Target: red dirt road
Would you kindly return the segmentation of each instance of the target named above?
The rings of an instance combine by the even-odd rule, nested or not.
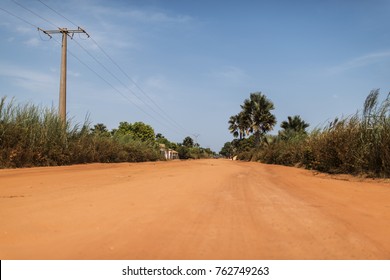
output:
[[[99,164],[11,170],[0,170],[0,259],[390,259],[390,184],[378,181],[336,180],[301,169],[225,160],[200,160],[129,164]]]

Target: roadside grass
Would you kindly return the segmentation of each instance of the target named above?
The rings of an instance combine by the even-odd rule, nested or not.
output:
[[[286,165],[296,165],[303,166],[307,168],[330,173],[364,174],[373,177],[390,177],[390,94],[381,102],[379,102],[379,90],[373,90],[367,97],[362,111],[358,112],[352,116],[334,120],[324,128],[316,129],[307,135],[296,135],[288,139],[281,139],[276,137],[269,143],[265,144],[257,150],[253,149],[250,157],[246,151],[243,158],[255,161],[261,161],[266,163]]]
[[[363,111],[357,113],[351,117],[340,120],[335,120],[321,131],[312,133],[309,139],[308,144],[314,160],[312,167],[319,170],[334,173],[349,173],[354,174],[365,173],[372,176],[381,177],[390,177],[390,119],[389,115],[390,103],[390,98],[389,94],[380,104],[378,99],[379,95],[379,90],[374,90],[368,96],[365,101]]]
[[[121,162],[154,161],[161,158],[158,148],[154,143],[144,142],[127,137],[102,136],[91,133],[90,125],[86,120],[82,125],[78,124],[72,125],[72,121],[68,120],[64,123],[53,108],[45,108],[31,104],[15,104],[13,99],[8,102],[4,96],[0,101],[0,168],[43,166],[62,165],[97,162]]]

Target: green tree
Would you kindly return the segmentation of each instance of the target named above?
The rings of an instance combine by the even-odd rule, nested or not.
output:
[[[184,145],[180,144],[177,147],[177,149],[178,155],[180,159],[189,159],[191,156],[190,152],[190,148]]]
[[[229,124],[229,129],[230,133],[232,133],[234,138],[240,137],[241,139],[241,136],[239,132],[239,121],[238,114],[230,117],[228,124]]]
[[[292,117],[290,116],[289,115],[287,121],[283,121],[280,126],[283,129],[279,134],[282,139],[288,139],[296,135],[303,135],[307,134],[306,130],[309,126],[310,125],[300,118],[299,114]]]
[[[177,148],[177,144],[171,142],[160,133],[157,133],[155,139],[158,144],[164,144],[165,146],[165,148],[176,150]]]
[[[171,149],[175,150],[176,152],[179,146],[177,143],[170,142],[168,147]]]
[[[99,136],[108,137],[110,136],[110,133],[105,125],[101,123],[97,123],[99,124],[94,125],[94,127],[90,129],[92,134]]]
[[[156,141],[158,141],[160,139],[166,139],[161,133],[157,133],[155,137],[156,137]]]
[[[188,136],[185,138],[184,139],[182,143],[182,145],[187,147],[190,148],[194,147],[194,142],[192,138]]]
[[[142,122],[136,122],[132,124],[132,126],[131,131],[135,138],[145,142],[145,141],[152,142],[154,141],[155,137],[155,133],[153,128],[149,125],[145,124]]]
[[[132,124],[125,121],[124,122],[120,122],[118,128],[113,130],[113,131],[115,134],[116,135],[131,135],[132,133]]]
[[[161,133],[157,133],[155,138],[156,142],[160,144],[164,144],[167,148],[170,144],[170,143],[168,139],[164,137]]]
[[[228,157],[229,158],[233,156],[234,152],[234,148],[231,142],[226,142],[219,153],[220,154],[225,157]]]
[[[247,116],[243,110],[239,114],[231,116],[228,123],[229,123],[229,129],[235,138],[239,137],[239,139],[243,139],[247,135],[249,135],[250,128],[250,124],[251,125],[249,116]]]
[[[155,134],[153,128],[149,125],[145,124],[142,122],[136,122],[132,124],[127,122],[120,122],[120,123],[117,130],[115,131],[115,135],[120,136],[128,135],[137,140],[139,140],[145,142],[147,141],[152,142],[155,140]]]
[[[271,131],[276,123],[276,117],[270,112],[274,109],[274,105],[272,101],[268,99],[265,95],[260,92],[250,93],[250,98],[245,100],[243,105],[241,105],[242,110],[243,114],[243,118],[248,122],[249,126],[248,131],[254,134],[256,146],[260,145],[260,141],[264,136],[267,132]]]

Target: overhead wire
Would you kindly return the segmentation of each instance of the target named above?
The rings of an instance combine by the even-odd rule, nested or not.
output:
[[[75,55],[74,53],[69,50],[67,50],[68,53],[80,63],[83,65],[97,76],[104,82],[110,86],[114,91],[118,93],[124,98],[135,106],[142,112],[156,121],[162,125],[164,125],[164,123],[163,123],[145,110],[134,102],[126,95],[124,94],[108,81],[101,75]],[[44,18],[36,14],[36,13],[13,0],[11,0],[28,11],[42,19],[44,19]],[[40,28],[26,21],[19,17],[18,18],[35,27],[39,30],[41,30]],[[50,39],[54,39],[59,45],[63,44],[58,40],[50,36]],[[81,46],[78,42],[74,40],[77,44],[85,50],[87,51],[86,49]],[[102,66],[108,71],[109,71],[103,64]],[[52,25],[56,26],[53,22]]]
[[[15,0],[10,0],[19,6],[33,14],[41,19],[45,21],[56,28],[60,28],[59,27],[49,20],[48,20],[25,6]]]
[[[36,0],[39,2],[55,13],[63,18],[69,22],[77,27],[79,26],[77,25],[69,19],[63,15],[52,8],[48,5],[42,1],[40,0]]]
[[[142,112],[160,124],[164,126],[168,126],[167,125],[145,110],[135,102],[129,98],[129,96],[124,94],[111,83],[91,67],[89,66],[68,50],[69,53],[77,60],[83,65],[96,75],[124,98],[135,106]],[[124,86],[126,87],[126,85],[122,82],[108,69],[97,60],[95,61],[99,64],[119,82]],[[75,40],[73,40],[73,41],[89,54],[93,59],[95,59],[86,49]],[[134,94],[141,102],[143,100],[138,97],[138,96]],[[176,130],[177,134],[182,134],[180,131]]]
[[[147,105],[154,113],[159,114],[154,108],[149,106],[148,104],[132,91],[130,87],[124,83],[111,71],[103,64],[93,55],[83,46],[76,40],[72,40],[82,49],[97,63],[108,73],[116,80],[139,100],[143,103]],[[131,101],[136,107],[161,124],[166,125],[152,115],[150,114],[135,103]],[[180,135],[182,133],[175,128],[176,132],[179,132]],[[96,74],[95,70],[93,72]],[[90,70],[92,69],[88,67]],[[111,83],[110,86],[112,86]]]
[[[32,23],[31,23],[28,21],[17,15],[16,15],[13,13],[5,9],[0,7],[0,11],[1,10],[14,17],[24,22],[25,23],[34,27],[37,29],[39,28],[38,26]]]
[[[123,69],[91,36],[89,37],[92,41],[107,58],[114,64],[125,77],[135,85],[138,90],[161,112],[158,112],[152,107],[141,99],[131,90],[132,94],[134,95],[150,108],[154,112],[162,117],[172,124],[177,128],[187,133],[184,134],[192,134],[183,127],[166,113],[146,92],[126,73]],[[48,5],[40,0],[36,0],[55,13],[63,18],[73,25],[78,27],[78,25],[65,16]],[[107,71],[107,68],[94,57],[89,53],[88,53],[95,61]],[[108,71],[109,72],[112,76],[112,71]],[[117,76],[114,78],[118,80]],[[83,49],[88,52],[84,47]],[[80,48],[82,46],[79,44]],[[120,81],[122,85],[124,84]],[[125,85],[125,87],[129,87]]]
[[[186,131],[186,129],[184,128],[179,124],[164,111],[148,94],[131,78],[119,65],[119,64],[114,61],[95,40],[91,37],[90,38],[95,44],[106,56],[122,73],[124,75],[138,88],[143,95],[147,97],[149,101],[151,101],[163,114],[163,115],[171,121],[182,130]]]
[[[50,40],[50,38],[46,40],[42,38],[40,31],[40,28],[36,25],[15,14],[1,7],[0,6],[0,10],[1,10],[10,15],[29,25],[30,25],[35,28],[36,28],[40,38],[42,41],[46,41]]]
[[[108,85],[116,92],[139,109],[139,110],[153,119],[163,126],[168,126],[156,118],[132,100],[126,95],[124,94],[97,72],[94,69],[84,62],[73,53],[69,49],[68,52],[69,54],[97,76],[99,78]],[[78,45],[101,66],[111,75],[119,82],[130,90],[133,94],[135,96],[141,101],[147,105],[141,98],[137,96],[133,91],[120,80],[106,67],[100,62],[87,50],[80,44],[76,40],[72,40]],[[24,9],[55,27],[59,28],[57,25],[36,13],[18,2],[14,0],[10,0],[19,6]],[[12,16],[34,27],[39,31],[44,31],[36,25],[26,20],[21,17],[14,14],[5,9],[0,7],[0,9]],[[77,25],[72,22],[68,19],[57,12],[41,1],[37,0],[53,11],[64,18],[68,21],[77,26]],[[54,38],[54,39],[58,44],[63,45],[60,41]],[[184,135],[184,134],[175,128],[175,132]],[[158,113],[154,109],[153,112]],[[50,40],[52,37],[50,35]],[[149,108],[153,109],[152,107]]]

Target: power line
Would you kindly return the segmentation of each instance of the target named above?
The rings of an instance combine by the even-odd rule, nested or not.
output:
[[[37,29],[38,29],[38,26],[35,25],[20,17],[5,9],[0,7],[0,11],[1,10],[14,17],[24,22],[25,23],[34,27]]]
[[[172,118],[142,89],[123,69],[92,37],[89,37],[104,55],[119,69],[121,73],[129,79],[139,90],[161,113],[160,113],[153,109],[149,104],[145,102],[141,99],[127,86],[115,76],[103,65],[84,48],[79,44],[77,44],[85,50],[88,54],[90,56],[101,66],[123,85],[134,95],[145,104],[153,111],[157,114],[161,116],[169,122],[179,129],[183,131],[187,134],[192,134],[189,132]],[[36,0],[38,1],[52,11],[66,20],[73,25],[78,26],[78,25],[45,3],[40,0]]]
[[[66,37],[69,36],[69,33],[85,33],[88,35],[84,30],[80,28],[77,30],[69,30],[62,28],[59,30],[50,30],[46,31],[41,29],[38,29],[43,32],[52,38],[50,34],[57,33],[62,33],[63,38],[62,43],[55,39],[53,39],[63,47],[63,55],[67,52],[96,75],[103,81],[109,85],[113,89],[123,97],[134,105],[142,112],[149,116],[159,123],[163,125],[165,124],[161,122],[152,115],[139,106],[125,95],[119,90],[104,78],[97,72],[81,60],[71,52],[67,51],[66,44]],[[60,104],[59,109],[61,118],[65,121],[66,111],[66,56],[65,58],[65,62],[62,62],[61,71],[61,81],[60,100]],[[80,45],[77,41],[73,40],[75,42],[82,48],[87,51],[85,48]],[[109,70],[102,65],[105,69],[115,77]],[[70,38],[74,38],[71,35]],[[63,42],[65,38],[65,43]],[[96,61],[100,63],[97,59]],[[62,76],[65,75],[65,78]]]
[[[35,28],[36,28],[40,37],[42,41],[48,41],[46,40],[45,40],[41,37],[40,28],[34,24],[11,12],[5,9],[0,7],[0,11],[1,10],[10,15],[29,25],[30,25]]]
[[[55,13],[63,18],[72,24],[77,27],[79,27],[78,25],[74,23],[69,19],[63,15],[52,8],[48,5],[42,1],[40,0],[36,0],[39,2]]]
[[[101,66],[117,80],[123,85],[136,97],[142,102],[148,106],[152,111],[168,120],[170,119],[181,130],[185,131],[185,129],[179,125],[164,112],[158,105],[154,100],[150,98],[130,76],[112,59],[96,41],[92,39],[95,44],[116,67],[138,88],[153,104],[163,112],[165,116],[163,116],[147,103],[144,101],[137,95],[107,68],[75,40],[72,40],[77,44],[85,51]],[[130,99],[127,95],[124,94],[104,78],[92,68],[85,63],[83,61],[70,51],[67,52],[73,57],[92,72],[99,78],[111,87],[114,91],[118,93],[128,101],[137,107],[140,111],[144,113],[156,121],[164,126],[167,125],[146,111],[141,107]],[[59,29],[54,32],[60,33],[65,29],[57,27],[57,25],[43,17],[16,1],[12,0],[14,3],[55,27]],[[23,18],[12,13],[7,10],[0,7],[1,10],[14,17],[34,27],[43,32],[51,38],[49,32],[39,28],[39,27],[24,19]],[[39,0],[37,0],[51,10],[65,19],[77,27],[77,25],[70,20],[53,9],[46,4]],[[185,133],[181,133],[176,128],[172,127],[177,132],[182,135],[185,135]],[[54,39],[57,43],[62,44],[58,40]],[[76,31],[82,30],[84,33],[84,30],[79,28],[80,29]]]
[[[155,119],[154,117],[144,110],[125,95],[104,78],[92,68],[85,63],[79,58],[69,50],[67,50],[68,53],[80,63],[83,65],[92,72],[103,81],[107,84],[124,98],[133,104],[141,111],[147,115],[153,118],[158,122],[162,124],[159,120]],[[32,26],[38,30],[43,32],[48,35],[52,38],[59,44],[62,45],[62,43],[56,39],[51,36],[49,32],[39,28],[39,27],[34,24],[16,15],[5,9],[0,7],[0,11],[1,10],[14,17],[26,23],[27,24]],[[41,18],[43,18],[39,16],[32,12],[32,13]],[[18,5],[20,4],[15,1],[13,2],[17,3]],[[26,8],[26,9],[30,11],[30,10]]]
[[[119,90],[94,70],[89,66],[78,58],[73,55],[71,56],[73,56],[82,64],[86,67],[112,88],[117,92],[123,97],[130,102],[139,109],[139,110],[147,115],[156,121],[160,124],[164,126],[168,126],[165,124],[145,110],[143,108],[133,101],[126,95],[125,95]],[[76,44],[80,46],[89,55],[102,67],[112,76],[125,87],[130,91],[132,90],[129,88],[121,81],[108,69],[100,62],[87,50],[80,44],[75,40],[72,41],[76,43]],[[132,94],[136,97],[142,102],[147,105],[147,103],[146,103],[135,94],[134,93]],[[183,134],[181,132],[175,129],[179,134]]]
[[[45,18],[44,18],[30,9],[21,4],[15,0],[10,0],[19,6],[33,14],[43,20],[50,24],[56,28],[60,28],[54,24],[54,23],[50,21]]]
[[[156,121],[163,125],[165,124],[154,117],[135,103],[129,98],[116,88],[99,74],[80,59],[70,51],[68,49],[67,52],[83,65],[96,75],[103,81],[107,84],[123,97],[138,108],[139,110],[155,120]],[[32,26],[38,29],[38,31],[41,31],[50,37],[50,39],[52,38],[51,34],[56,33],[60,33],[64,32],[68,33],[72,33],[80,31],[86,33],[83,29],[79,28],[78,30],[68,30],[61,28],[57,28],[60,30],[50,31],[44,30],[35,25],[12,13],[2,8],[0,9]],[[42,17],[36,13],[17,2],[13,0],[12,1],[21,7],[47,22],[56,27],[56,25]],[[64,120],[66,112],[66,105],[64,106],[66,101],[62,102],[61,106],[61,96],[60,98],[60,104],[59,108]],[[110,73],[115,77],[108,69],[95,58],[83,47],[79,43],[75,41],[82,48],[101,65],[104,69]],[[55,39],[56,42],[62,45],[62,43]],[[46,6],[44,3],[38,0],[40,2]],[[133,94],[138,98],[140,97]],[[69,36],[66,33],[65,36]],[[65,98],[62,99],[66,100]]]
[[[79,43],[78,44],[77,40],[72,40],[81,48],[97,63],[108,73],[123,86],[133,95],[139,100],[147,106],[148,108],[161,117],[169,121],[167,118],[157,111],[146,102],[137,95],[131,88],[122,81],[111,71],[94,56],[85,48]],[[178,129],[173,126],[172,128],[176,129]],[[156,120],[154,117],[152,118]]]
[[[52,38],[51,34],[55,34],[59,33],[62,34],[61,70],[60,79],[59,105],[59,116],[65,124],[66,121],[66,88],[67,84],[66,80],[67,72],[67,38],[71,32],[72,35],[75,33],[87,33],[83,29],[79,28],[76,30],[68,30],[65,28],[60,28],[52,22],[43,17],[16,1],[14,0],[11,1],[26,10],[57,28],[59,30],[44,30],[38,27],[38,30],[43,32],[51,38]]]
[[[168,115],[149,95],[126,73],[119,65],[119,64],[114,61],[95,40],[91,37],[90,38],[95,44],[106,56],[122,73],[124,75],[138,88],[141,92],[142,93],[157,107],[164,115],[167,118],[177,126],[184,131],[186,131],[186,133],[190,133],[189,132]]]
[[[68,53],[81,64],[91,71],[93,73],[104,82],[109,86],[116,92],[122,96],[124,98],[135,106],[142,112],[152,118],[156,121],[162,125],[164,125],[165,124],[159,121],[159,120],[155,118],[141,107],[139,106],[131,100],[128,96],[124,94],[119,90],[111,83],[104,78],[104,77],[94,70],[94,69],[84,62],[72,52],[69,50],[68,49]],[[58,44],[62,45],[62,43],[60,41],[53,37],[53,40],[57,42]]]
[[[146,111],[141,107],[131,100],[128,96],[124,94],[108,81],[101,75],[97,72],[94,69],[84,62],[74,54],[71,51],[67,50],[68,53],[93,73],[104,82],[110,86],[114,91],[118,93],[124,98],[135,106],[142,112],[153,119],[160,124],[164,126],[166,126],[166,124],[165,124]],[[88,35],[83,29],[79,28],[78,30],[71,30],[63,29],[51,31],[47,31],[40,29],[39,30],[43,32],[55,40],[58,44],[63,45],[65,45],[56,39],[50,36],[50,34],[57,33],[63,33],[63,40],[65,36],[69,36],[68,33],[85,33]],[[90,55],[94,58],[85,48],[80,45],[77,41],[73,40],[75,42],[86,51]],[[62,110],[62,118],[65,119],[65,113],[63,113],[67,110],[64,108]],[[60,96],[60,112],[65,103],[63,102],[62,106],[61,105],[61,93]],[[103,64],[102,66],[110,73],[115,77]],[[101,64],[100,62],[96,60],[99,64]],[[178,132],[181,134],[179,131],[175,131]],[[62,94],[63,96],[66,94]],[[73,38],[73,36],[70,37]]]
[[[91,67],[80,59],[75,55],[71,52],[69,50],[69,54],[74,57],[77,61],[83,65],[92,72],[99,78],[108,85],[116,92],[139,109],[140,111],[144,113],[150,117],[154,119],[161,124],[163,125],[165,124],[161,123],[158,119],[156,119],[146,111],[141,108],[143,107],[141,107],[131,100],[128,96],[124,94],[119,90],[112,84],[108,81],[101,75],[97,72]]]
[[[99,74],[92,68],[85,63],[69,50],[67,52],[80,63],[83,65],[97,76],[117,92],[123,97],[135,105],[126,95],[124,95],[110,83]],[[38,30],[43,32],[48,35],[49,35],[50,39],[54,39],[58,44],[62,45],[62,43],[56,39],[51,36],[50,35],[47,31],[41,29],[37,26],[26,20],[5,9],[0,7],[0,11],[1,10],[14,17],[22,21],[27,24],[32,26]],[[137,106],[138,108],[146,114],[149,115],[149,114]]]

